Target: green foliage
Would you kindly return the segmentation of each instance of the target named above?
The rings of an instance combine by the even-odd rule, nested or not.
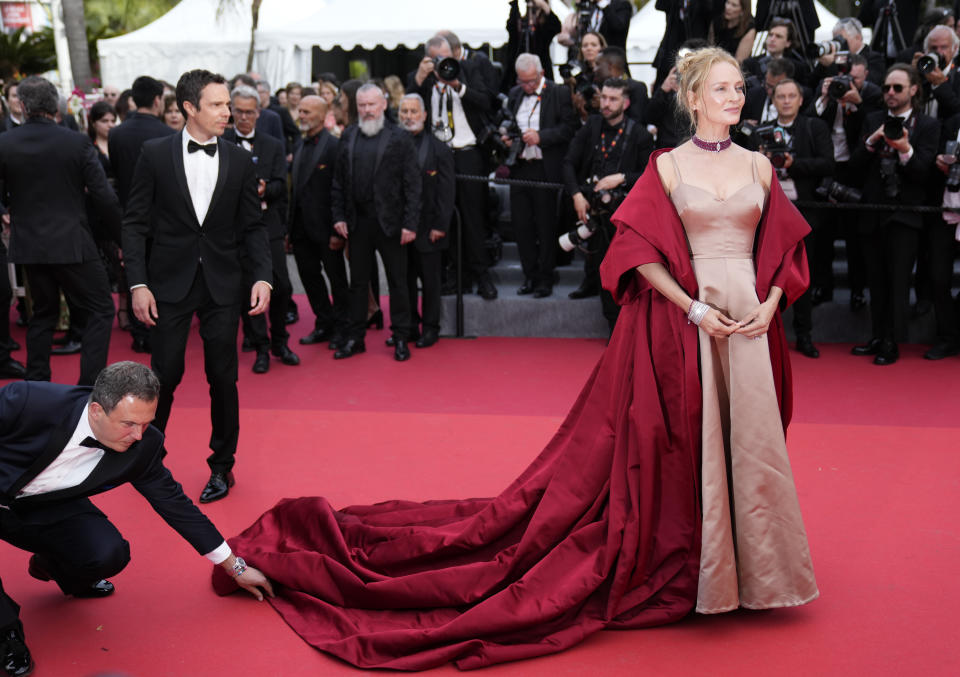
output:
[[[28,35],[23,28],[19,28],[8,34],[0,32],[0,79],[7,81],[12,78],[45,72],[56,67],[56,58],[52,32],[49,28]]]
[[[85,0],[84,4],[88,33],[103,38],[113,37],[139,29],[160,17],[177,4],[179,0]]]

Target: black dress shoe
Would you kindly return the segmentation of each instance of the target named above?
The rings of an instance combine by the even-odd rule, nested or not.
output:
[[[300,357],[295,353],[285,344],[274,348],[272,350],[273,355],[279,358],[283,364],[290,366],[296,366],[300,364]]]
[[[960,343],[945,341],[936,344],[932,347],[924,354],[924,358],[928,360],[938,360],[960,354]]]
[[[438,332],[431,330],[425,330],[422,336],[416,341],[415,346],[418,348],[426,348],[432,346],[438,342],[439,338]]]
[[[811,301],[812,305],[816,306],[826,302],[832,301],[833,295],[833,290],[820,287],[813,287],[811,291]]]
[[[104,580],[99,580],[93,583],[75,588],[64,593],[79,598],[99,598],[109,596],[115,591],[115,587],[110,581]],[[48,581],[53,580],[52,577],[41,562],[38,555],[33,554],[28,563],[28,574],[35,579],[42,581]]]
[[[533,294],[534,298],[543,298],[548,297],[552,295],[552,286],[548,285],[538,285],[535,289]]]
[[[498,298],[498,291],[489,276],[489,274],[485,274],[477,280],[477,292],[484,300],[493,300]]]
[[[365,352],[365,345],[363,340],[355,339],[348,339],[343,344],[334,354],[334,359],[345,359],[353,356],[357,354]]]
[[[214,472],[211,475],[199,498],[199,503],[209,503],[227,497],[230,488],[236,483],[232,472]]]
[[[145,353],[147,354],[151,353],[151,347],[148,339],[139,337],[133,339],[131,347],[132,350],[137,353]]]
[[[384,327],[384,318],[382,310],[380,308],[375,312],[368,318],[366,326],[368,329],[375,326],[377,330],[382,330]]]
[[[526,279],[522,285],[517,289],[517,295],[526,295],[531,294],[535,291],[535,286],[532,280]]]
[[[258,374],[263,374],[268,372],[270,367],[270,357],[268,352],[264,351],[258,351],[257,355],[253,364],[252,369],[253,373]]]
[[[7,359],[4,363],[0,363],[0,379],[23,379],[26,373],[24,365],[18,361],[12,358]]]
[[[875,355],[879,353],[881,345],[884,342],[878,338],[871,338],[866,344],[855,346],[851,349],[851,354],[858,356],[862,356]]]
[[[34,665],[31,655],[25,643],[22,632],[14,627],[0,634],[0,666],[8,677],[24,677],[32,673]]]
[[[387,347],[394,347],[396,344],[396,338],[392,335],[384,341],[384,342]],[[414,331],[410,336],[410,341],[414,341],[419,340],[421,334],[417,331]]]
[[[855,312],[862,310],[867,306],[867,300],[863,290],[853,290],[851,294],[850,305],[850,309]]]
[[[241,352],[251,352],[255,350],[255,347],[249,337],[244,336],[242,341],[241,348]]]
[[[406,340],[397,338],[395,341],[394,350],[394,356],[395,360],[400,362],[410,360],[411,354]]]
[[[912,315],[916,318],[921,317],[929,313],[933,310],[933,303],[924,299],[917,302],[912,308]]]
[[[299,343],[302,345],[310,345],[327,341],[331,339],[329,332],[324,329],[315,329],[307,335],[299,339]]]
[[[289,310],[284,314],[284,324],[288,325],[297,323],[299,320],[299,315],[297,311]]]
[[[16,341],[11,338],[7,342],[7,347],[9,351],[13,352],[21,349],[21,345]]]
[[[893,364],[899,359],[899,353],[897,344],[891,341],[883,341],[878,352],[873,361],[877,365],[884,366]]]
[[[797,337],[796,346],[797,351],[809,358],[819,358],[820,354],[809,335],[801,335]]]
[[[51,354],[56,355],[67,355],[79,353],[83,347],[79,341],[69,341],[62,345],[52,348]]]
[[[584,282],[576,289],[568,294],[568,298],[576,300],[595,296],[599,295],[600,291],[598,287],[595,285]]]
[[[51,340],[51,344],[55,346],[63,346],[69,342],[71,338],[69,333],[66,333],[60,336],[56,336]]]
[[[346,342],[346,338],[339,334],[334,334],[329,341],[328,348],[335,351],[341,349]]]

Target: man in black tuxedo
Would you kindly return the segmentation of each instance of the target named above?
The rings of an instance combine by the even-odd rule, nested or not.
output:
[[[501,77],[497,69],[486,55],[481,51],[470,49],[463,45],[458,36],[451,30],[439,30],[437,35],[446,39],[451,49],[452,57],[461,62],[469,62],[468,70],[476,71],[480,76],[485,84],[487,90],[494,98],[499,89]]]
[[[357,89],[356,99],[359,117],[358,123],[345,130],[340,143],[331,193],[334,229],[349,244],[351,266],[349,324],[347,339],[334,355],[335,359],[344,359],[365,351],[364,340],[367,322],[367,309],[371,271],[375,261],[374,252],[379,252],[384,264],[390,295],[390,314],[395,360],[404,361],[410,358],[408,343],[413,331],[411,312],[407,290],[407,254],[404,248],[415,240],[420,221],[421,179],[416,150],[409,134],[385,119],[386,97],[382,90],[371,82]]]
[[[424,348],[434,345],[439,339],[441,290],[441,253],[448,246],[447,232],[453,215],[455,188],[454,163],[452,150],[424,128],[427,117],[425,103],[418,94],[407,94],[401,101],[398,114],[400,125],[413,135],[422,182],[420,222],[415,242],[407,247],[408,257],[407,286],[417,348]],[[417,278],[421,281],[423,293],[423,309],[422,318],[417,312]],[[422,320],[422,332],[417,331]]]
[[[0,538],[14,546],[32,553],[27,572],[41,581],[55,581],[65,595],[86,598],[106,597],[114,592],[114,585],[105,579],[122,571],[130,561],[129,542],[88,498],[129,482],[173,529],[201,554],[233,575],[239,585],[262,601],[264,592],[273,597],[271,585],[259,570],[248,566],[234,553],[208,518],[192,503],[164,465],[164,433],[149,424],[155,415],[160,386],[156,376],[147,366],[133,362],[117,362],[101,371],[92,388],[33,382],[11,384],[0,390]],[[34,663],[25,642],[17,603],[6,594],[0,584],[0,664],[8,675],[27,675]]]
[[[516,61],[517,84],[510,92],[507,104],[516,117],[524,145],[516,164],[511,170],[511,178],[532,181],[562,182],[563,159],[576,128],[576,121],[569,87],[546,81],[538,56],[531,54],[521,54]],[[533,294],[536,299],[552,295],[554,269],[556,261],[557,200],[555,191],[542,188],[510,185],[511,222],[513,226],[525,280],[517,291],[519,295]],[[503,136],[505,144],[512,144],[509,137]]]
[[[937,25],[924,37],[923,54],[936,53],[945,67],[941,68],[939,63],[931,70],[923,75],[922,97],[924,104],[923,112],[943,122],[960,112],[960,78],[957,74],[957,59],[960,39],[954,30],[944,25]],[[913,54],[913,64],[915,68],[922,54]]]
[[[290,237],[299,274],[315,317],[313,330],[299,340],[302,345],[309,345],[329,341],[329,347],[335,351],[343,345],[349,332],[349,286],[344,255],[345,241],[333,228],[332,196],[331,192],[337,164],[340,141],[325,129],[324,122],[328,108],[326,100],[314,95],[301,98],[298,110],[300,125],[306,137],[293,157],[292,170],[290,216]],[[329,292],[324,274],[330,282]]]
[[[940,123],[914,107],[920,84],[916,70],[905,64],[896,64],[887,71],[884,83],[884,110],[867,115],[863,127],[863,142],[855,151],[851,160],[851,167],[864,175],[863,201],[870,203],[921,205],[928,202],[928,185],[934,165],[939,140]],[[899,356],[897,343],[907,339],[910,279],[916,256],[923,217],[918,212],[868,212],[862,217],[861,227],[870,293],[872,337],[867,344],[853,347],[854,355],[873,355],[875,364],[886,365],[895,363]],[[885,123],[892,117],[900,118],[903,131],[901,137],[889,137],[885,131]]]
[[[479,61],[468,60],[460,61],[460,72],[455,80],[447,82],[438,78],[434,60],[453,57],[452,48],[444,37],[437,35],[426,42],[426,54],[415,71],[408,76],[407,93],[419,93],[428,108],[427,127],[453,150],[457,174],[486,175],[485,160],[478,146],[488,123],[494,93],[487,89],[487,83]],[[485,245],[486,233],[486,185],[479,182],[460,182],[457,186],[456,195],[462,227],[465,287],[470,290],[477,284],[477,293],[487,300],[496,299],[498,294],[489,274],[490,258]]]
[[[609,220],[615,209],[645,169],[654,145],[653,139],[645,127],[625,114],[630,105],[626,81],[611,78],[602,84],[600,114],[590,116],[571,142],[563,163],[563,175],[568,195],[572,195],[574,208],[581,223],[586,223],[591,216],[599,222],[599,227],[585,243],[585,277],[579,288],[570,293],[570,298],[577,299],[600,294],[602,311],[612,331],[619,313],[619,307],[608,292],[600,288],[599,269],[616,229]],[[611,201],[600,209],[601,204],[595,196],[602,191],[611,191]],[[594,199],[597,208],[592,208],[589,197]]]
[[[852,18],[842,18],[835,25],[832,32],[834,40],[843,40],[847,44],[849,55],[860,55],[867,59],[868,65],[868,79],[878,85],[883,81],[883,77],[886,71],[886,61],[883,55],[871,49],[864,41],[862,34],[862,26],[859,20]],[[817,64],[814,68],[811,77],[811,82],[818,82],[827,77],[838,75],[837,55],[834,51],[819,58]]]
[[[163,431],[169,418],[174,392],[184,373],[184,356],[192,318],[197,313],[204,346],[204,367],[211,394],[212,453],[207,460],[212,474],[199,499],[205,503],[225,497],[231,487],[239,430],[237,335],[242,285],[241,247],[249,258],[254,282],[249,298],[251,315],[264,313],[269,302],[272,276],[269,244],[262,218],[256,171],[251,154],[220,138],[230,117],[230,100],[224,77],[202,70],[185,72],[177,84],[177,102],[188,123],[180,133],[145,143],[136,170],[123,222],[123,252],[136,316],[152,328],[152,365],[160,378],[161,388],[155,424]],[[149,261],[146,256],[146,240],[153,237]]]
[[[287,194],[287,176],[284,144],[269,135],[255,133],[255,125],[260,113],[260,97],[255,89],[241,84],[231,91],[231,109],[234,120],[234,128],[226,130],[223,138],[252,154],[256,169],[262,217],[267,229],[273,273],[272,283],[274,291],[268,313],[270,322],[268,335],[267,314],[241,314],[244,333],[257,354],[252,369],[254,373],[266,373],[269,369],[271,352],[284,364],[292,366],[300,365],[300,359],[288,346],[289,334],[286,329],[285,318],[291,287],[287,266],[285,249]],[[251,277],[253,270],[250,260],[241,249],[244,279],[241,295],[257,281]]]
[[[123,124],[115,127],[110,131],[108,142],[110,162],[116,177],[116,185],[121,207],[126,206],[135,169],[143,144],[148,140],[175,134],[174,130],[162,121],[164,86],[157,80],[148,76],[140,76],[134,82],[131,88],[133,99],[137,107],[136,111],[129,113]],[[127,304],[131,324],[130,329],[133,340],[132,347],[135,352],[150,352],[148,327],[133,315],[129,289],[119,291],[128,295]]]
[[[48,381],[51,375],[49,361],[54,329],[60,313],[60,289],[84,316],[79,384],[89,385],[106,364],[114,309],[107,275],[87,220],[87,198],[99,213],[106,232],[119,241],[120,209],[116,195],[110,186],[89,137],[59,126],[54,122],[59,98],[56,88],[47,80],[33,75],[19,83],[18,91],[27,119],[23,125],[0,136],[0,180],[3,198],[11,219],[10,261],[24,266],[33,301],[33,313],[27,331],[27,380]]]

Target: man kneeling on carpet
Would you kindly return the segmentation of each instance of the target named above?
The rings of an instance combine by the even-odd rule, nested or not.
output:
[[[32,553],[27,572],[36,579],[56,582],[65,595],[83,598],[106,597],[114,592],[114,585],[103,578],[119,573],[130,561],[129,543],[88,497],[128,482],[149,502],[156,512],[199,552],[232,575],[238,584],[260,600],[274,592],[264,575],[235,555],[209,519],[193,504],[163,464],[164,435],[152,425],[159,394],[159,380],[149,368],[136,362],[118,362],[103,369],[92,388],[39,382],[17,382],[0,389],[0,539]],[[4,591],[0,580],[0,665],[6,675],[29,675],[34,665],[25,642],[18,606]]]

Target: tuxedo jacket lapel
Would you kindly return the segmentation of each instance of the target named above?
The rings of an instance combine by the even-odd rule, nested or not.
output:
[[[374,175],[375,177],[378,170],[391,136],[392,134],[392,128],[385,126],[380,135],[378,142],[377,153],[374,168]]]
[[[184,201],[184,207],[188,214],[192,215],[192,225],[198,229],[200,225],[194,209],[187,181],[184,167],[182,138],[183,132],[181,131],[171,137],[172,141],[171,145],[173,169],[174,176],[176,180]]]
[[[222,194],[226,183],[230,165],[230,151],[229,144],[220,137],[217,141],[218,147],[217,154],[219,165],[217,181],[210,203],[205,216],[204,223],[210,217],[219,198]]]
[[[427,156],[431,145],[428,136],[429,132],[425,130],[420,133],[421,135],[418,152],[418,161],[419,167],[423,170],[426,165]]]
[[[52,463],[63,450],[73,433],[76,427],[87,400],[82,399],[74,405],[73,410],[53,430],[44,449],[23,475],[11,486],[10,495],[11,500],[28,484],[42,472],[46,467]]]

